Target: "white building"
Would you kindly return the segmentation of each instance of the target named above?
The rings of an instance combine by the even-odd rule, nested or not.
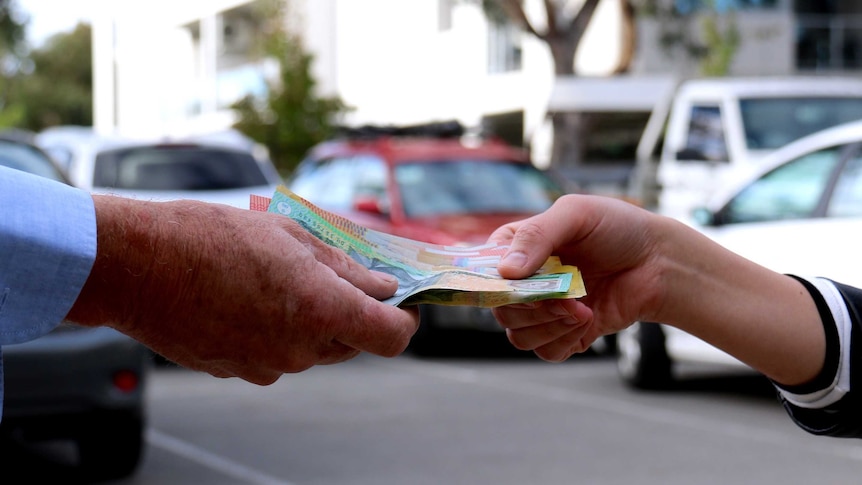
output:
[[[355,109],[346,121],[355,125],[368,123],[397,124],[456,119],[469,126],[491,123],[531,144],[537,164],[547,163],[548,130],[547,107],[555,82],[550,56],[544,44],[529,35],[496,27],[487,21],[478,3],[453,0],[290,0],[292,13],[286,21],[301,34],[316,60],[314,70],[322,95],[337,95]],[[261,92],[268,67],[249,56],[248,41],[256,26],[250,13],[252,0],[109,0],[94,18],[94,125],[98,131],[134,136],[173,136],[221,131],[235,120],[228,106],[246,93]],[[717,3],[730,6],[742,33],[742,42],[731,71],[737,75],[789,74],[862,69],[862,57],[854,47],[862,30],[862,0],[831,2],[829,9],[814,0],[721,0]],[[619,0],[602,0],[576,61],[581,74],[601,76],[614,67],[620,54]],[[665,55],[659,46],[660,24],[654,19],[639,20],[637,50],[631,76],[685,78],[696,74],[691,62],[678,55]],[[541,0],[524,0],[529,12],[541,12]],[[689,8],[695,0],[673,0],[681,8]],[[580,99],[599,97],[582,91]]]
[[[400,124],[456,119],[469,126],[478,126],[483,119],[500,119],[529,140],[541,129],[553,81],[551,59],[543,44],[514,30],[502,30],[490,24],[477,4],[444,0],[291,0],[290,26],[301,31],[308,50],[315,55],[314,71],[323,95],[338,95],[352,108],[348,124]],[[108,2],[93,20],[94,56],[95,127],[98,131],[133,136],[173,136],[222,130],[232,124],[234,117],[228,106],[247,92],[260,92],[266,67],[248,57],[248,37],[255,27],[249,15],[250,0],[152,0],[141,2]],[[618,55],[616,30],[599,26],[615,24],[617,1],[605,0],[597,15],[583,60],[584,71],[600,74],[614,64]]]

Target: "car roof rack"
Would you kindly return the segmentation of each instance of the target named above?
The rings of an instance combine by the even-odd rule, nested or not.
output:
[[[466,130],[460,122],[456,121],[444,121],[440,122],[434,122],[412,125],[399,126],[395,125],[373,125],[369,124],[357,127],[339,127],[338,134],[342,138],[371,139],[386,137],[417,137],[440,138],[460,138],[466,134]]]

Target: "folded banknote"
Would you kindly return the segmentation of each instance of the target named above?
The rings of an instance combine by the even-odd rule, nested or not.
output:
[[[422,304],[455,305],[490,307],[548,299],[578,298],[587,294],[580,273],[575,266],[563,265],[558,258],[552,257],[532,276],[517,281],[501,278],[495,269],[508,246],[489,244],[467,247],[430,244],[368,229],[341,216],[324,210],[293,193],[284,186],[279,186],[272,198],[252,196],[249,207],[254,210],[273,212],[289,217],[325,243],[343,250],[352,258],[369,269],[389,274],[397,278],[399,287],[395,295],[384,302],[400,306]]]

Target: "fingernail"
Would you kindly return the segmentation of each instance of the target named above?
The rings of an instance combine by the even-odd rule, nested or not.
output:
[[[526,254],[520,251],[515,251],[507,253],[501,260],[501,263],[511,267],[520,268],[525,266],[527,262],[527,258]]]

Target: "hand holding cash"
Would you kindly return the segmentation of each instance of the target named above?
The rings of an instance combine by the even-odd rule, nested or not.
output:
[[[371,230],[317,207],[281,185],[270,199],[252,195],[251,209],[277,213],[291,218],[312,234],[329,245],[342,249],[355,260],[370,269],[390,274],[399,280],[399,288],[395,295],[384,302],[398,306],[426,304],[490,307],[549,299],[579,298],[586,294],[583,281],[577,267],[562,265],[558,258],[552,256],[533,276],[520,280],[501,279],[495,268],[507,247],[494,244],[469,247],[445,246],[426,243]]]

